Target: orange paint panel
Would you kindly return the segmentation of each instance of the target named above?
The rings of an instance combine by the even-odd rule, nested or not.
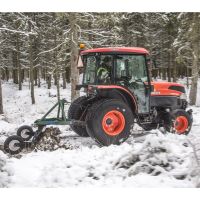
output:
[[[116,110],[112,110],[105,114],[105,116],[103,118],[102,123],[102,127],[105,133],[110,136],[114,136],[118,135],[124,130],[125,124],[125,120],[124,115],[120,112]]]
[[[166,82],[151,82],[152,83],[150,84],[154,86],[154,90],[151,94],[151,96],[179,96],[183,93],[182,92],[174,90],[169,89],[170,86],[179,86],[184,87],[184,85],[178,83]]]

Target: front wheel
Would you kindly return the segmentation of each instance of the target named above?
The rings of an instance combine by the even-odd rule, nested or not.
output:
[[[104,99],[94,103],[88,111],[86,118],[86,127],[87,131],[91,138],[95,139],[98,143],[104,146],[108,146],[112,144],[117,145],[118,145],[125,141],[129,136],[131,132],[132,125],[134,122],[134,118],[131,109],[126,104],[119,100],[113,99]]]
[[[191,114],[190,114],[184,110],[178,109],[173,111],[172,111],[171,115],[171,119],[170,124],[166,127],[167,131],[181,135],[180,134],[186,135],[189,134],[190,131],[192,126],[192,122],[193,122]]]

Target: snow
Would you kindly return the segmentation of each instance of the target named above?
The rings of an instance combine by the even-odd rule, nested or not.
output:
[[[197,186],[200,171],[194,158],[193,149],[190,142],[198,147],[200,139],[200,107],[192,107],[194,117],[194,121],[191,133],[187,136],[174,135],[169,133],[165,134],[161,133],[160,130],[153,130],[147,136],[139,137],[131,136],[126,142],[119,146],[100,147],[90,138],[83,138],[79,137],[67,126],[60,126],[64,142],[70,145],[70,149],[59,149],[55,151],[41,151],[25,153],[20,158],[4,154],[0,149],[0,187],[92,187],[114,187],[118,186],[123,187],[193,187]],[[24,83],[22,91],[18,91],[17,86],[10,83],[3,83],[3,98],[5,115],[0,117],[0,148],[7,136],[15,134],[18,127],[25,124],[30,125],[37,119],[43,116],[57,100],[55,87],[48,90],[43,82],[41,88],[35,88],[36,104],[31,106],[30,91],[28,87],[28,83]],[[67,85],[67,89],[61,89],[61,98],[65,98],[70,102],[70,85]],[[142,131],[138,126],[135,129],[136,132]],[[198,95],[198,105],[200,105],[200,99]]]
[[[2,187],[6,187],[8,184],[10,180],[9,177],[10,179],[10,174],[9,170],[10,171],[8,167],[7,166],[7,156],[0,151],[0,188]]]

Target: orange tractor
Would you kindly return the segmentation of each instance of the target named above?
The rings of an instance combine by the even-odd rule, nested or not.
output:
[[[149,67],[150,60],[148,51],[145,48],[125,47],[113,48],[99,48],[86,50],[82,50],[80,54],[83,70],[83,81],[82,85],[78,85],[76,89],[85,88],[86,96],[82,96],[73,101],[68,111],[68,118],[84,122],[84,124],[71,124],[71,128],[79,135],[85,137],[89,136],[102,145],[119,144],[125,141],[131,133],[133,124],[136,123],[146,130],[151,130],[159,127],[163,127],[169,132],[180,134],[189,134],[192,124],[192,109],[186,111],[187,106],[186,93],[184,85],[178,83],[164,82],[152,82],[150,78]]]
[[[83,80],[82,85],[77,85],[77,91],[81,88],[85,88],[86,95],[75,99],[71,104],[68,110],[68,116],[65,115],[65,106],[68,102],[64,99],[59,101],[40,119],[36,120],[33,125],[38,130],[34,131],[31,126],[22,126],[17,130],[17,134],[7,138],[4,143],[4,148],[5,152],[12,154],[20,153],[25,147],[34,147],[41,139],[45,134],[45,127],[49,125],[70,125],[73,131],[83,137],[89,136],[102,145],[107,146],[113,144],[119,144],[125,141],[133,131],[133,125],[136,123],[144,129],[148,131],[159,127],[163,127],[169,132],[186,135],[190,132],[192,124],[192,109],[186,111],[187,105],[185,88],[182,84],[165,82],[151,82],[149,71],[149,54],[147,50],[143,48],[137,48],[133,47],[129,48],[99,48],[80,51],[79,61],[81,61],[83,69]],[[56,118],[48,118],[49,114],[56,108],[58,109]]]

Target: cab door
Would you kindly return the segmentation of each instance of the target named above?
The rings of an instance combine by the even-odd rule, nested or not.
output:
[[[146,62],[145,55],[137,55],[134,54],[130,55],[117,55],[116,58],[116,72],[115,74],[116,84],[127,87],[136,97],[138,106],[138,113],[149,113],[150,107],[150,90],[148,78],[147,67]]]

